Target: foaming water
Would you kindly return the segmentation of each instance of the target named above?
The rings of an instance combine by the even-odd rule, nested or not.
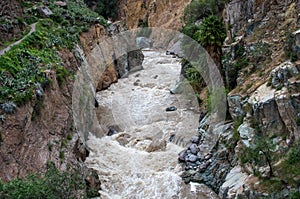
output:
[[[101,128],[105,133],[112,126],[121,132],[112,136],[105,136],[99,139],[90,134],[87,144],[90,149],[90,154],[85,163],[90,167],[98,171],[99,177],[102,184],[101,198],[194,198],[202,194],[202,198],[215,198],[210,196],[213,193],[206,187],[202,186],[200,190],[196,190],[193,184],[193,193],[187,184],[186,186],[182,181],[180,177],[181,168],[177,161],[178,153],[184,149],[183,147],[187,145],[190,139],[197,131],[199,115],[196,110],[196,99],[188,97],[184,94],[179,94],[173,95],[168,91],[175,85],[181,69],[179,60],[163,53],[149,50],[151,51],[144,51],[145,59],[143,64],[144,70],[130,74],[128,78],[121,79],[115,84],[108,89],[97,94],[97,99],[99,103],[97,114]],[[166,112],[166,107],[175,106],[178,110],[171,112]]]

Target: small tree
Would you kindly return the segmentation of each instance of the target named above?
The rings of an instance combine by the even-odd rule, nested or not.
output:
[[[243,148],[240,153],[239,156],[242,164],[250,163],[253,167],[254,168],[258,165],[268,165],[270,171],[269,176],[269,177],[273,177],[274,175],[273,162],[272,164],[273,158],[273,154],[272,150],[274,150],[275,146],[269,138],[264,137],[260,136],[256,136],[254,140],[254,144],[252,146]]]
[[[220,74],[222,74],[221,64],[222,50],[222,45],[226,37],[226,30],[224,25],[221,19],[218,17],[214,15],[210,15],[210,16],[204,19],[200,25],[199,29],[196,33],[196,37],[197,39],[206,50],[212,58],[218,67]]]

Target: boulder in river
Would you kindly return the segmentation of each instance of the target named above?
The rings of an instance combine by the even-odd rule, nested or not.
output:
[[[111,136],[119,133],[114,126],[110,126],[108,131],[107,136]]]
[[[174,106],[173,106],[166,108],[167,113],[168,112],[172,111],[176,111],[178,109]]]

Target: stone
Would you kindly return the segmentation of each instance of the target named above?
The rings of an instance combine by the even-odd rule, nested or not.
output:
[[[145,48],[151,48],[152,44],[150,40],[148,38],[144,37],[137,37],[136,39],[136,43],[138,47],[142,49]]]
[[[151,143],[146,149],[147,152],[161,151],[166,149],[166,144],[167,144],[165,140],[153,140]]]
[[[38,9],[37,10],[42,17],[49,17],[54,14],[53,13],[47,6],[40,6],[36,8]]]
[[[240,137],[245,145],[245,146],[249,147],[250,146],[249,143],[251,141],[255,134],[255,130],[251,127],[250,126],[247,122],[245,122],[238,127],[238,131],[240,135]]]
[[[242,172],[242,170],[240,166],[236,166],[228,173],[223,184],[220,188],[219,197],[220,195],[222,199],[224,196],[228,196],[226,198],[230,199],[235,198],[236,195],[239,189],[243,189],[243,185],[244,185],[248,178],[248,175]]]
[[[299,73],[297,69],[294,64],[293,64],[289,61],[287,61],[281,64],[271,71],[272,85],[274,87],[277,89],[279,89],[284,86],[287,86],[288,84],[288,79],[298,74]]]
[[[240,117],[245,115],[245,113],[242,108],[242,96],[238,94],[232,95],[229,94],[227,98],[228,102],[229,110],[230,114],[233,119],[236,119]]]
[[[196,135],[195,135],[191,138],[191,142],[197,144],[199,144],[200,140],[200,136]]]
[[[174,106],[173,106],[166,108],[167,113],[168,112],[172,111],[176,111],[178,109]]]
[[[108,131],[107,136],[111,136],[119,133],[113,126],[110,126]]]
[[[187,150],[186,149],[182,151],[181,151],[178,156],[179,156],[178,159],[180,162],[184,162],[186,159],[187,154]]]
[[[190,145],[189,148],[192,154],[196,155],[198,153],[199,149],[197,145],[197,144],[194,143]]]
[[[188,161],[192,162],[196,162],[197,160],[197,156],[192,154],[191,153],[188,157]]]
[[[62,1],[57,1],[53,3],[56,5],[64,8],[66,8],[67,7],[67,3]]]
[[[200,164],[198,170],[200,173],[205,171],[208,166],[209,166],[210,162],[208,161],[206,162],[202,162],[204,163]]]

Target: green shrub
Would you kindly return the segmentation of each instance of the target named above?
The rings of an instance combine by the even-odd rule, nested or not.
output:
[[[117,17],[118,5],[117,6],[118,1],[116,0],[97,0],[97,5],[95,11],[96,12],[106,18],[110,18],[115,19]]]
[[[67,134],[67,140],[72,140],[72,134]]]
[[[300,192],[298,191],[293,191],[292,193],[291,191],[290,198],[291,199],[299,199],[300,197]]]
[[[287,161],[289,164],[293,164],[300,163],[300,145],[299,143],[295,143],[291,148],[289,152],[287,157]]]
[[[23,179],[16,179],[6,183],[0,182],[0,198],[7,199],[42,199],[77,198],[79,195],[81,199],[82,198],[86,197],[86,194],[82,194],[85,192],[78,192],[77,190],[85,190],[85,184],[84,180],[81,176],[79,171],[60,171],[55,167],[53,163],[48,163],[48,170],[45,175],[39,175],[37,174],[28,176]]]
[[[210,15],[203,20],[199,27],[199,29],[196,33],[196,37],[198,41],[202,44],[203,47],[210,46],[215,46],[222,47],[222,45],[226,37],[226,32],[225,27],[220,18],[214,15]]]
[[[219,14],[221,10],[222,10],[224,6],[226,1],[224,0],[194,0],[185,8],[184,12],[184,16],[183,18],[186,23],[191,24],[201,19],[213,14]]]
[[[268,166],[270,170],[269,177],[273,177],[274,173],[273,166],[274,153],[272,151],[274,150],[275,146],[269,138],[260,136],[255,136],[253,143],[250,147],[245,147],[241,148],[239,153],[238,155],[242,165],[249,163],[252,167],[254,171],[254,174],[259,175],[261,175],[255,169],[256,166]]]
[[[300,125],[300,118],[297,118],[296,121],[296,123],[299,127]]]

